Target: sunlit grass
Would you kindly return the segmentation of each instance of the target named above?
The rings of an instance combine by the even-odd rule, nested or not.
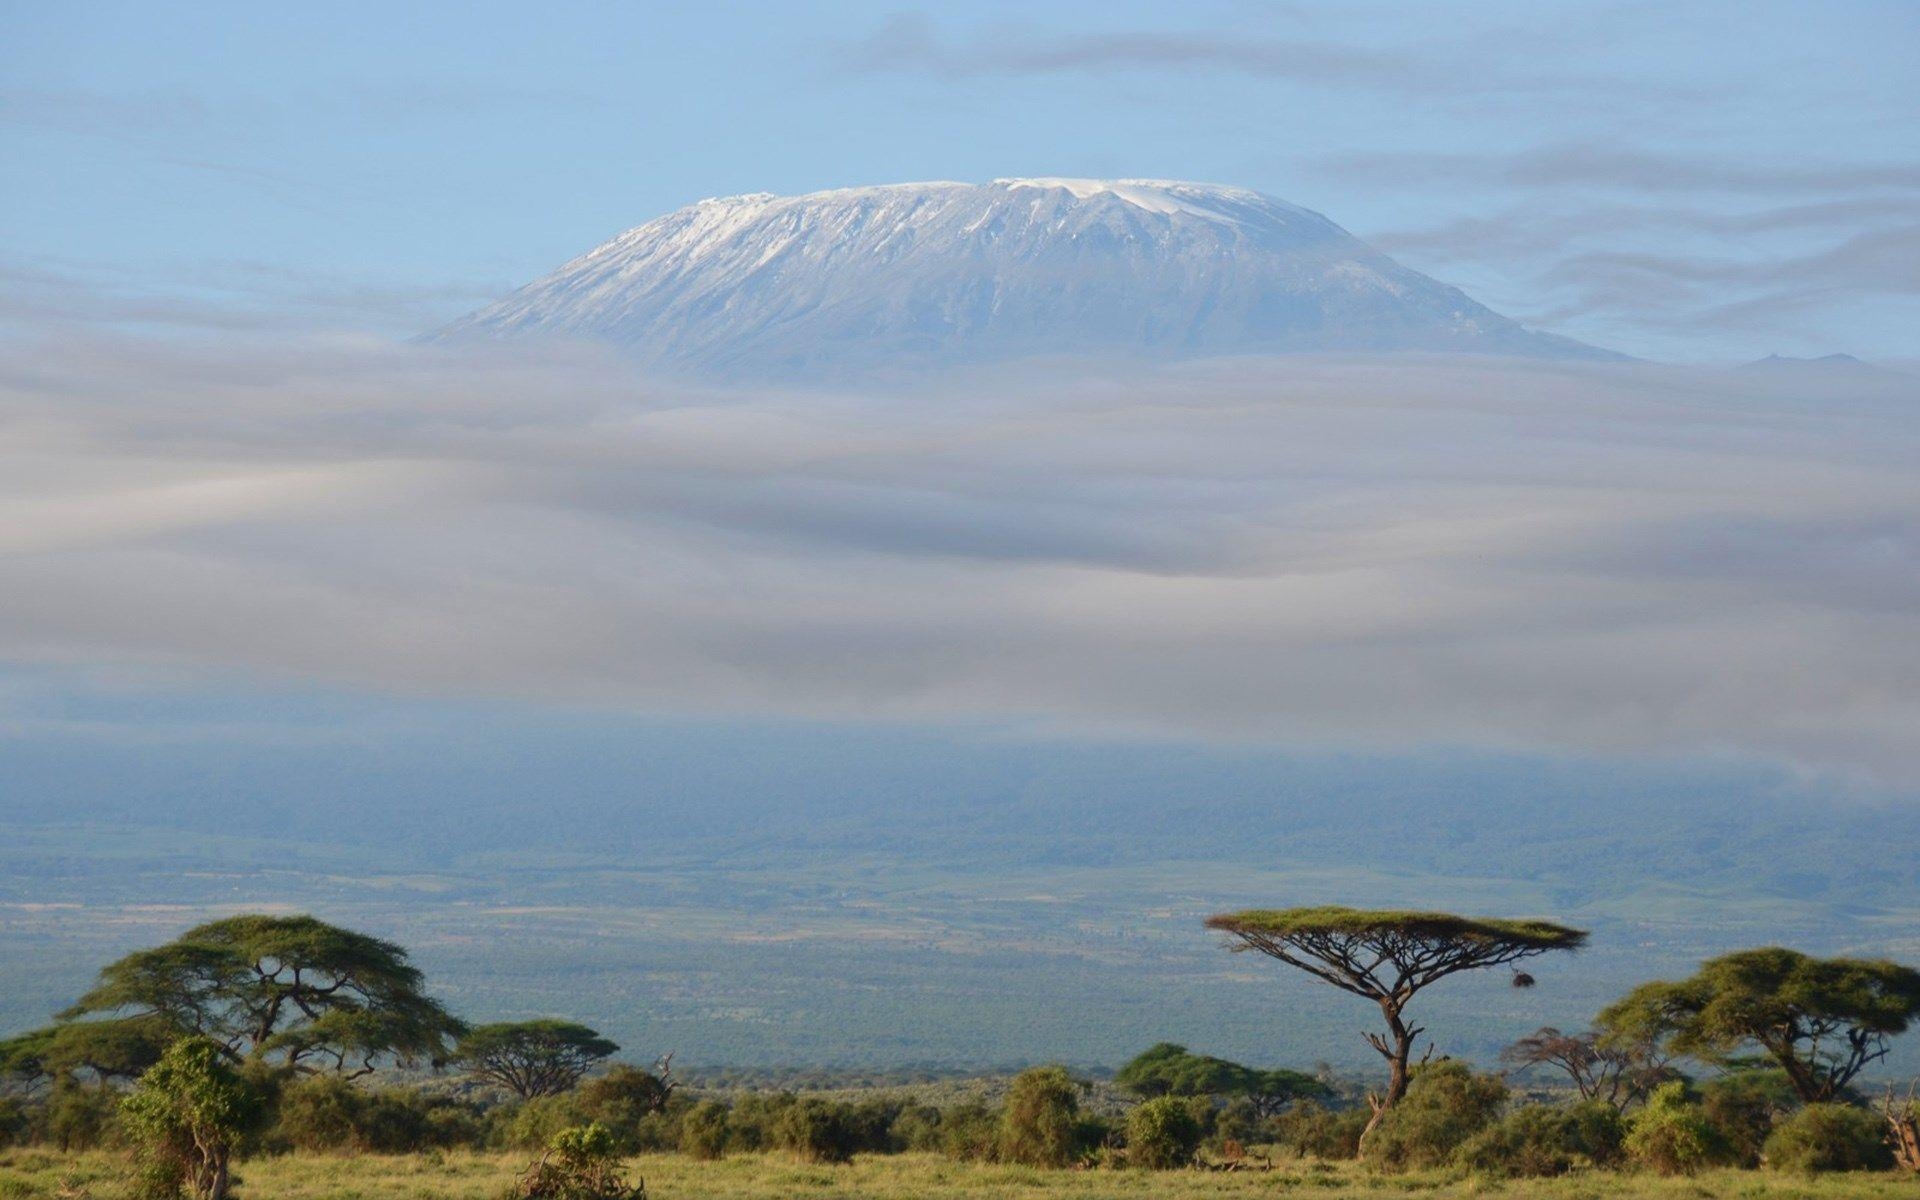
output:
[[[1202,1197],[1329,1196],[1363,1200],[1393,1197],[1502,1197],[1554,1200],[1715,1200],[1810,1200],[1920,1196],[1920,1185],[1909,1176],[1857,1175],[1810,1179],[1760,1172],[1716,1172],[1685,1180],[1626,1174],[1582,1174],[1554,1180],[1498,1181],[1445,1173],[1382,1177],[1352,1164],[1281,1163],[1272,1170],[1222,1174],[1205,1172],[1051,1171],[1020,1167],[957,1163],[926,1155],[864,1156],[846,1167],[813,1166],[772,1155],[743,1155],[713,1163],[668,1155],[635,1158],[629,1168],[646,1180],[652,1200],[784,1200],[795,1197],[871,1197],[877,1200],[1197,1200]],[[522,1155],[452,1153],[387,1156],[293,1156],[246,1161],[239,1170],[241,1200],[499,1200],[526,1161]],[[122,1200],[129,1166],[122,1156],[106,1152],[66,1155],[42,1149],[0,1151],[0,1200]]]

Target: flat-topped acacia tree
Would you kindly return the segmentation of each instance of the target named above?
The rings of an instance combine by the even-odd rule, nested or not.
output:
[[[1425,987],[1452,974],[1507,964],[1555,950],[1574,950],[1585,944],[1587,932],[1542,921],[1468,918],[1446,913],[1355,909],[1335,905],[1281,910],[1251,910],[1212,916],[1206,926],[1229,934],[1231,950],[1262,952],[1350,993],[1375,1001],[1387,1022],[1386,1034],[1367,1032],[1364,1037],[1390,1064],[1389,1084],[1383,1096],[1369,1096],[1373,1112],[1368,1131],[1407,1093],[1411,1049],[1424,1028],[1407,1023],[1405,1007]]]
[[[132,953],[102,968],[97,985],[61,1015],[51,1037],[72,1038],[63,1030],[82,1023],[126,1030],[158,1027],[166,1031],[160,1045],[186,1034],[210,1037],[231,1060],[269,1062],[306,1073],[329,1069],[351,1077],[371,1073],[380,1062],[439,1062],[465,1026],[425,992],[423,976],[399,945],[302,915],[241,914],[202,924],[163,946]],[[102,1075],[111,1073],[89,1062]]]

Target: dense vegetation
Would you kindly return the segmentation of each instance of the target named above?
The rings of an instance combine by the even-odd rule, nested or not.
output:
[[[1374,1037],[1391,1070],[1390,1088],[1361,1095],[1338,1079],[1279,1067],[1251,1067],[1161,1042],[1122,1067],[1105,1093],[1057,1064],[1024,1070],[993,1092],[938,1102],[907,1087],[820,1093],[685,1084],[664,1056],[647,1069],[611,1060],[620,1048],[587,1026],[557,1019],[468,1026],[435,1001],[403,948],[306,917],[240,916],[196,927],[171,943],[120,958],[53,1024],[0,1041],[0,1144],[76,1152],[131,1150],[126,1185],[142,1198],[228,1195],[235,1165],[300,1154],[518,1154],[523,1164],[506,1186],[517,1196],[640,1197],[646,1188],[624,1161],[644,1153],[704,1164],[763,1154],[830,1169],[879,1154],[1050,1171],[1073,1167],[1269,1171],[1293,1162],[1359,1160],[1374,1173],[1448,1172],[1530,1179],[1621,1169],[1670,1176],[1761,1167],[1800,1174],[1918,1170],[1913,1098],[1863,1096],[1857,1081],[1920,1013],[1920,972],[1886,961],[1818,959],[1774,947],[1711,959],[1690,979],[1645,984],[1599,1014],[1591,1031],[1543,1029],[1508,1048],[1498,1075],[1428,1050],[1415,1062],[1409,1003],[1431,982],[1581,943],[1584,933],[1545,923],[1462,919],[1448,914],[1315,909],[1245,912],[1209,922],[1238,941],[1377,1006],[1390,1030]]]

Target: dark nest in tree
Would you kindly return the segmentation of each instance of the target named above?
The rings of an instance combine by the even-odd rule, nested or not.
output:
[[[1512,979],[1512,987],[1524,989],[1534,987],[1537,980],[1530,974],[1523,971],[1514,971]]]

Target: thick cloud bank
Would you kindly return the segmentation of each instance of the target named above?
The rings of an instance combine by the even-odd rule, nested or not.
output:
[[[1629,367],[1545,368],[1445,360],[1395,363],[1247,360],[1145,374],[1031,370],[851,395],[666,392],[593,360],[455,357],[434,350],[317,343],[200,351],[142,343],[69,340],[11,346],[0,382],[0,657],[18,663],[238,671],[410,693],[531,697],[675,713],[768,713],[865,719],[1030,721],[1049,727],[1400,749],[1429,745],[1758,757],[1912,786],[1920,771],[1920,388]]]

